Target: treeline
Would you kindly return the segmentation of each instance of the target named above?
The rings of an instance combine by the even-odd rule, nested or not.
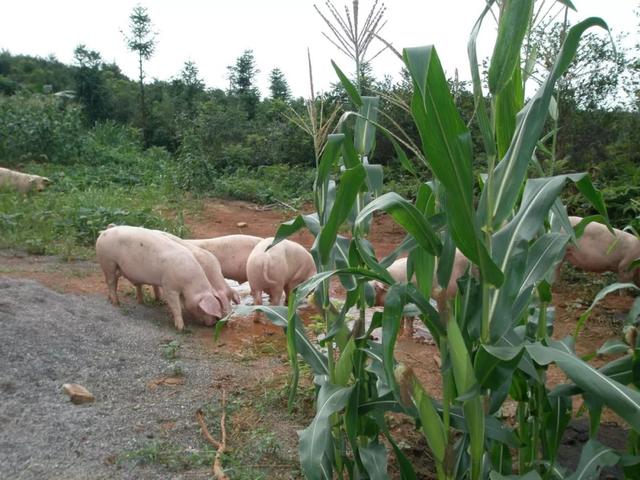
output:
[[[127,78],[116,64],[104,62],[100,54],[80,44],[74,52],[74,65],[65,65],[52,57],[40,58],[0,51],[0,164],[12,166],[32,160],[71,164],[76,162],[98,165],[108,162],[134,163],[136,153],[151,147],[165,149],[174,161],[176,186],[190,191],[243,197],[252,200],[270,200],[259,196],[261,173],[277,178],[292,177],[291,186],[301,191],[311,185],[316,158],[312,138],[291,119],[307,118],[306,100],[292,97],[285,77],[278,68],[270,72],[270,89],[264,97],[256,86],[257,63],[251,50],[244,51],[228,69],[228,89],[206,88],[195,64],[187,61],[172,79],[141,82]],[[568,75],[559,83],[556,106],[548,126],[549,135],[539,146],[537,159],[542,170],[548,172],[589,171],[603,191],[615,218],[629,219],[640,214],[640,129],[637,50],[613,50],[606,39],[591,35],[584,46],[590,53],[578,59]],[[410,104],[411,85],[406,76],[399,81],[374,78],[368,65],[362,66],[361,86],[365,94],[381,96],[379,123],[419,145],[419,139],[406,106]],[[414,176],[400,166],[393,145],[379,130],[372,161],[386,166],[385,176],[394,189],[410,196],[427,172]],[[473,96],[468,84],[453,78],[449,82],[463,117],[470,124],[477,154],[474,161],[479,165],[483,163],[481,139],[475,126]],[[327,118],[352,108],[338,83],[313,100]],[[532,39],[541,57],[554,54],[556,33],[547,31]],[[139,102],[143,88],[144,103]]]

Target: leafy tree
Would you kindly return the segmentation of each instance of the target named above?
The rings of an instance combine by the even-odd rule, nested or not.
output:
[[[145,101],[144,78],[143,62],[150,59],[155,50],[156,42],[156,35],[152,30],[151,20],[147,9],[138,4],[129,16],[130,22],[129,26],[130,30],[130,36],[124,35],[129,49],[138,54],[139,72],[140,104],[140,109],[143,133],[146,144],[147,140],[147,114]]]
[[[283,72],[278,68],[274,68],[270,74],[270,91],[272,99],[279,99],[285,101],[289,100],[291,95],[289,86],[286,80]]]
[[[107,95],[105,82],[101,71],[102,61],[100,53],[92,50],[88,50],[84,44],[79,44],[74,51],[74,57],[77,67],[75,74],[76,87],[75,85],[76,96],[82,103],[84,107],[84,113],[89,124],[93,124],[97,121],[104,120],[108,115]]]
[[[252,50],[245,50],[241,56],[237,59],[235,65],[227,67],[228,73],[228,77],[230,84],[229,93],[238,97],[243,105],[249,119],[254,118],[259,100],[259,91],[255,83],[256,77],[259,72],[255,65],[255,58]]]
[[[179,78],[172,83],[177,97],[179,97],[182,108],[178,108],[186,114],[188,119],[193,119],[196,109],[197,102],[204,92],[204,83],[199,77],[199,71],[197,65],[190,60],[185,62],[184,66]]]

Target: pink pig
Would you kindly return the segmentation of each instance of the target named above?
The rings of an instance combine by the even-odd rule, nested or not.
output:
[[[205,249],[199,247],[170,233],[156,230],[156,232],[160,233],[187,248],[194,256],[202,268],[210,284],[216,292],[223,293],[220,297],[223,305],[223,312],[226,316],[231,310],[230,301],[240,304],[240,298],[238,293],[230,287],[225,281],[221,267],[221,263],[215,255]]]
[[[172,313],[176,329],[181,331],[184,327],[181,305],[181,296],[187,310],[206,325],[211,325],[222,316],[222,305],[220,295],[212,288],[203,271],[192,253],[185,247],[165,236],[144,228],[127,226],[113,226],[103,231],[99,236],[96,243],[97,258],[104,273],[109,290],[109,298],[114,305],[119,304],[117,293],[118,276],[124,276],[135,285],[146,284],[162,287],[166,301]]]
[[[564,259],[578,269],[590,272],[604,272],[608,271],[617,273],[620,282],[633,282],[640,287],[640,268],[629,270],[631,263],[640,257],[640,239],[629,233],[614,228],[615,237],[603,224],[591,222],[587,225],[582,236],[577,241],[576,245],[570,244],[567,248]],[[575,227],[583,218],[571,215],[570,223]]]
[[[239,234],[235,234],[207,239],[200,239],[184,240],[188,243],[206,250],[216,256],[221,266],[223,276],[241,283],[247,282],[247,260],[249,256],[258,243],[264,239],[255,236]]]
[[[271,305],[281,305],[283,292],[286,300],[292,289],[315,274],[316,268],[311,254],[301,245],[292,241],[284,240],[268,250],[273,240],[273,236],[262,240],[257,244],[247,259],[247,275],[255,305],[262,305],[262,292],[265,291],[269,296]]]
[[[456,249],[451,276],[446,291],[446,298],[453,298],[457,292],[457,281],[464,273],[469,265],[468,259],[457,249]],[[400,258],[391,264],[387,269],[392,278],[397,282],[402,283],[407,282],[407,258]],[[374,305],[379,306],[384,305],[386,294],[388,289],[387,285],[377,281],[371,282],[375,292],[375,298]],[[431,295],[434,299],[438,297],[442,290],[438,284],[434,273]],[[412,280],[415,281],[415,274]]]

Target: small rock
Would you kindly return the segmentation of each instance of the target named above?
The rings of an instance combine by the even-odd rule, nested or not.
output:
[[[70,400],[75,404],[81,404],[93,402],[95,401],[95,396],[84,387],[78,384],[63,384],[63,392],[70,396]]]
[[[247,227],[247,223],[245,222],[239,222],[235,225],[239,228],[243,228]]]

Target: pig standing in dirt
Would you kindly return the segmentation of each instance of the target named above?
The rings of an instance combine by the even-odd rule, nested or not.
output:
[[[457,292],[457,281],[464,273],[469,265],[468,259],[456,248],[452,271],[448,286],[444,291],[437,283],[437,279],[434,272],[431,294],[431,297],[441,302],[442,301],[454,297]],[[405,283],[408,281],[407,274],[407,258],[400,258],[392,263],[387,269],[392,278],[399,283]],[[375,293],[374,306],[383,306],[389,286],[381,282],[373,281],[371,283]],[[413,334],[413,318],[409,317],[405,317],[401,328],[403,336],[411,337]],[[415,274],[412,280],[415,281]],[[444,298],[441,297],[444,292]]]
[[[286,301],[292,289],[315,274],[316,270],[312,256],[305,248],[293,241],[284,240],[268,250],[267,249],[273,241],[273,236],[260,241],[252,251],[247,260],[247,277],[250,284],[252,296],[256,305],[262,305],[262,291],[266,292],[269,296],[271,305],[283,305],[282,297],[284,292]]]
[[[457,249],[456,249],[452,271],[449,283],[446,289],[446,298],[453,298],[457,292],[457,281],[464,273],[469,265],[468,259]],[[407,276],[407,258],[400,258],[391,264],[387,269],[392,278],[397,282],[404,283],[408,281]],[[388,288],[386,284],[376,281],[371,282],[374,289],[375,295],[374,305],[379,306],[383,306]],[[435,272],[432,285],[431,297],[435,299],[438,297],[442,290],[437,283]],[[412,280],[415,281],[415,274]]]
[[[640,239],[629,233],[614,228],[615,235],[610,232],[605,225],[591,222],[587,225],[582,236],[577,241],[576,245],[570,244],[567,248],[564,259],[575,267],[584,271],[601,273],[608,271],[617,273],[620,282],[633,282],[640,287],[640,268],[629,270],[631,263],[640,257]],[[571,215],[570,223],[575,227],[583,218]]]
[[[236,234],[207,239],[199,239],[185,240],[186,242],[211,252],[219,260],[221,267],[223,276],[236,281],[239,283],[243,283],[247,281],[247,261],[250,254],[256,246],[263,238],[255,236],[239,234]]]
[[[224,278],[223,271],[221,267],[221,263],[215,255],[205,249],[201,248],[190,242],[167,232],[153,230],[156,232],[162,234],[185,247],[192,253],[202,268],[209,282],[215,291],[224,293],[221,298],[223,305],[223,314],[228,314],[231,310],[230,301],[240,304],[240,299],[239,294],[228,285]]]
[[[0,167],[0,188],[4,187],[15,190],[21,193],[27,193],[33,190],[38,191],[42,191],[51,183],[50,179],[36,175],[27,174]]]
[[[182,296],[186,309],[206,325],[213,325],[216,319],[222,316],[221,294],[214,290],[207,279],[203,270],[191,252],[185,247],[165,236],[143,228],[127,226],[114,226],[103,231],[99,236],[96,243],[97,258],[104,273],[109,290],[109,298],[114,305],[119,304],[117,293],[118,278],[122,275],[134,284],[148,284],[162,287],[166,301],[172,313],[176,329],[181,331],[184,327],[181,305]]]

